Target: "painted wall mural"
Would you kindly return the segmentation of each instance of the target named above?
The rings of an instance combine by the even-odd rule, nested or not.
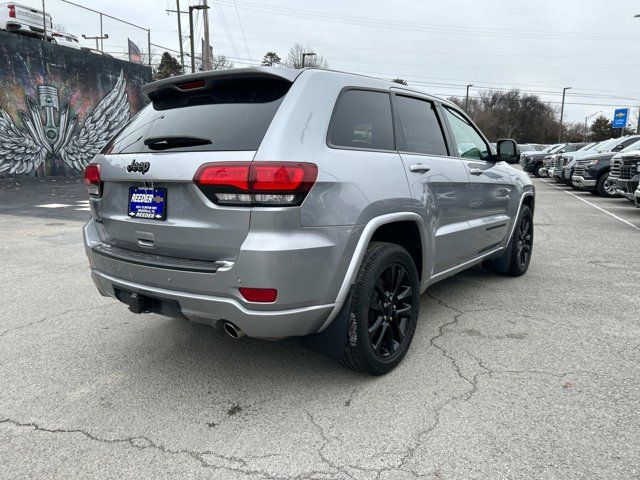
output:
[[[93,157],[145,102],[141,89],[142,85],[151,79],[148,67],[45,43],[0,31],[0,176],[78,175]]]

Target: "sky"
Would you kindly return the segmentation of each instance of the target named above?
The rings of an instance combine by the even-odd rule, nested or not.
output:
[[[637,122],[640,99],[640,17],[640,2],[629,0],[537,0],[528,2],[509,0],[397,0],[393,2],[372,0],[210,0],[209,21],[214,54],[227,56],[237,67],[259,64],[266,51],[274,51],[284,58],[292,44],[308,44],[328,61],[330,68],[390,79],[398,77],[406,79],[412,87],[443,97],[454,95],[464,96],[467,84],[472,84],[471,96],[484,89],[516,89],[537,94],[559,109],[563,87],[568,87],[565,111],[565,121],[584,122],[586,116],[601,111],[611,118],[615,108],[632,107],[633,123]],[[176,0],[73,0],[78,3],[150,29],[152,44],[178,50],[177,16],[166,9],[176,9]],[[47,9],[65,30],[75,34],[98,35],[99,17],[58,0],[47,0]],[[147,33],[103,17],[103,31],[111,37],[103,42],[105,51],[123,52],[129,37],[146,52]],[[202,36],[202,14],[195,16],[196,51]],[[184,49],[189,49],[188,15],[182,15]],[[158,62],[163,49],[152,46],[152,60]],[[203,0],[180,0],[182,10]],[[40,0],[21,0],[21,3],[40,5]]]

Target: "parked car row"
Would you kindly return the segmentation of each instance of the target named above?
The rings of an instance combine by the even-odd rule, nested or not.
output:
[[[588,144],[570,143],[554,145],[544,153],[524,152],[519,159],[524,170],[538,177],[548,177],[577,189],[586,191],[605,197],[625,197],[640,208],[640,135],[631,135]]]
[[[2,2],[0,5],[0,30],[38,38],[54,44],[61,45],[75,49],[108,56],[101,51],[81,46],[78,37],[70,33],[62,31],[61,26],[54,26],[52,18],[50,14],[46,14],[41,10],[12,2]]]

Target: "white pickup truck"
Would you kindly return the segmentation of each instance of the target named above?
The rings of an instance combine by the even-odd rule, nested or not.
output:
[[[0,5],[0,30],[23,33],[41,37],[42,38],[44,34],[45,18],[46,22],[47,40],[51,40],[53,31],[53,27],[51,15],[42,13],[43,11],[26,6],[11,2],[2,2]]]

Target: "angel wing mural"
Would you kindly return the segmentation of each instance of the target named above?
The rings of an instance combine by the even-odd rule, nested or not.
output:
[[[109,140],[130,119],[130,105],[126,90],[126,83],[122,70],[116,83],[109,94],[102,99],[79,128],[77,116],[69,117],[70,108],[68,102],[61,111],[58,105],[58,93],[56,88],[48,85],[38,86],[39,105],[34,104],[31,99],[27,99],[28,113],[19,112],[26,131],[19,129],[4,109],[0,108],[0,173],[23,174],[34,172],[49,157],[60,156],[68,166],[78,171],[82,170]],[[56,124],[54,112],[59,111],[59,124]],[[44,110],[44,121],[40,111]]]

